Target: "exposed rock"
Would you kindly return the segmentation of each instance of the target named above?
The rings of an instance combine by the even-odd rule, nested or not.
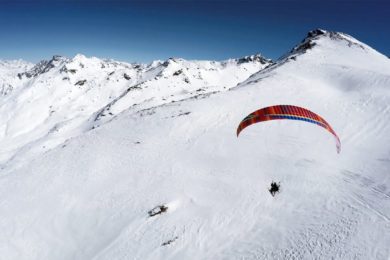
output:
[[[47,72],[60,64],[68,61],[68,59],[64,57],[58,55],[54,55],[51,60],[47,61],[48,60],[43,60],[36,64],[32,69],[28,71],[23,73],[19,73],[17,76],[21,79],[24,75],[28,78],[35,77],[39,75]]]
[[[256,54],[256,55],[245,56],[245,57],[238,59],[238,62],[236,63],[240,64],[250,62],[260,62],[262,64],[272,63],[272,60],[268,59],[267,59],[260,54]]]
[[[320,36],[321,37],[328,37],[333,40],[338,40],[345,41],[348,45],[350,47],[355,46],[364,49],[366,48],[362,45],[356,42],[354,42],[352,37],[346,34],[337,32],[323,30],[321,29],[316,29],[311,31],[310,31],[300,44],[293,48],[290,52],[291,54],[298,53],[303,53],[310,49],[312,49],[316,44],[316,40],[318,40]]]
[[[88,80],[81,80],[77,81],[74,85],[79,85],[80,86],[84,85],[87,81]]]
[[[123,76],[126,80],[130,80],[131,78],[128,74],[124,73]]]
[[[179,238],[178,237],[177,235],[176,237],[175,237],[172,239],[166,241],[161,244],[161,246],[166,246],[172,243]]]
[[[181,69],[179,70],[174,72],[173,75],[173,76],[177,76],[183,73],[183,70]]]

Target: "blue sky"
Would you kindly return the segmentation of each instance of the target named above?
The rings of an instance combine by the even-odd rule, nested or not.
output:
[[[188,59],[199,59],[220,60],[258,53],[274,59],[282,55],[303,39],[309,30],[316,28],[345,32],[366,43],[386,55],[390,55],[390,1],[382,0],[318,0],[304,1],[293,0],[225,1],[221,0],[207,1],[117,1],[77,1],[71,0],[55,1],[30,0],[20,1],[8,1],[0,0],[0,59],[23,59],[34,62],[59,54],[71,57],[78,53],[82,54],[131,62],[149,62],[156,59],[165,59],[171,57],[182,57]]]

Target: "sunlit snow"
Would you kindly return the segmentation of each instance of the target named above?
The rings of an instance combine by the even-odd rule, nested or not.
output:
[[[171,59],[146,65],[131,64],[76,55],[72,60],[55,56],[53,68],[29,78],[22,72],[31,71],[32,64],[0,62],[0,86],[12,85],[12,91],[0,96],[0,217],[0,259],[11,259],[389,259],[390,252],[390,59],[346,34],[318,31],[275,63],[261,59],[251,58],[221,62]],[[330,123],[341,139],[341,153],[337,154],[332,135],[320,127],[300,121],[280,120],[250,126],[236,138],[236,128],[243,117],[259,108],[278,104],[289,104],[305,107],[322,116]],[[281,192],[272,197],[268,191],[271,181],[281,182]]]

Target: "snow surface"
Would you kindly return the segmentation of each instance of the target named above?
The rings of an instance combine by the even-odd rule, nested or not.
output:
[[[60,65],[29,79],[24,75],[11,94],[0,98],[1,123],[0,232],[0,255],[6,259],[390,259],[390,227],[390,62],[388,58],[348,35],[324,32],[304,40],[316,44],[308,48],[296,48],[272,65],[251,61],[242,64],[234,60],[219,63],[176,59],[144,65],[127,64],[77,56],[70,60],[60,60]],[[291,104],[305,107],[323,116],[339,135],[342,143],[341,153],[337,154],[332,135],[315,125],[297,121],[283,120],[254,125],[243,131],[238,139],[235,134],[236,128],[243,117],[259,108],[277,104]],[[281,192],[272,198],[267,189],[272,181],[281,181]],[[147,212],[165,204],[168,210],[150,218]],[[123,77],[123,73],[129,74],[131,83]],[[86,83],[80,86],[74,84],[85,79]],[[65,65],[68,72],[59,72]]]
[[[148,108],[205,93],[224,90],[233,87],[272,62],[268,60],[239,63],[237,59],[222,62],[204,61],[188,61],[181,59],[170,59],[165,62],[155,62],[149,65],[134,64],[91,58],[78,54],[72,59],[56,56],[50,61],[42,61],[33,67],[26,65],[29,70],[17,74],[9,68],[4,75],[4,82],[0,92],[5,94],[0,97],[0,147],[0,165],[12,160],[32,159],[37,155],[59,145],[69,138],[76,136],[109,120],[114,116],[131,107],[137,110]]]

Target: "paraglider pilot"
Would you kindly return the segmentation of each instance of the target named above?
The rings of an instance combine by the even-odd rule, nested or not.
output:
[[[278,192],[280,192],[280,183],[272,182],[271,183],[271,189],[270,187],[269,191],[273,197],[274,196],[276,196],[274,195]]]

